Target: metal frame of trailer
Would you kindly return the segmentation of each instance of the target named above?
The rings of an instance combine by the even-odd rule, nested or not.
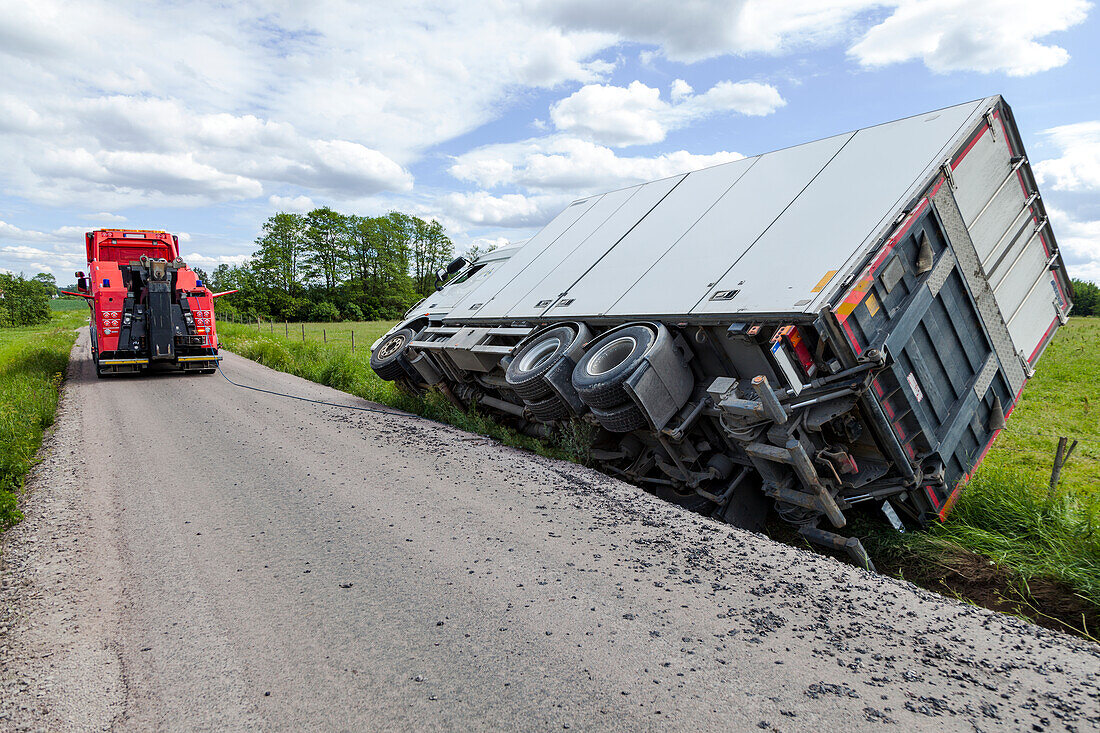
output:
[[[576,201],[455,303],[441,321],[423,320],[398,354],[419,388],[438,387],[459,405],[480,404],[532,431],[576,418],[598,427],[592,456],[601,467],[680,503],[743,526],[758,527],[769,506],[814,542],[848,550],[861,564],[868,562],[857,542],[836,534],[852,505],[873,504],[898,528],[944,518],[1013,409],[1043,350],[1070,310],[1071,287],[1008,104],[996,96]]]

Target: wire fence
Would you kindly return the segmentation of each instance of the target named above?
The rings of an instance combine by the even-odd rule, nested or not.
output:
[[[259,333],[282,336],[288,339],[300,340],[304,343],[310,341],[320,341],[327,344],[345,345],[353,352],[358,348],[369,347],[373,339],[367,339],[361,331],[357,338],[355,327],[342,326],[338,323],[323,324],[304,322],[279,321],[257,317],[250,319],[234,315],[224,316],[219,314],[216,319],[222,322],[243,325],[253,328]]]

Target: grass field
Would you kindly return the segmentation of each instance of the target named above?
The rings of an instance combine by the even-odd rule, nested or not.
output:
[[[54,421],[60,383],[64,375],[76,329],[86,321],[85,311],[55,311],[51,322],[41,326],[0,329],[0,531],[22,518],[16,503],[27,472],[41,443],[43,433]]]
[[[58,298],[49,300],[51,310],[55,312],[66,312],[75,311],[84,313],[88,313],[88,308],[87,301],[82,298]]]
[[[945,524],[902,535],[884,529],[881,522],[855,521],[852,528],[866,543],[879,568],[933,589],[1096,639],[1100,619],[1100,378],[1100,318],[1073,318],[1058,333],[995,444]],[[550,444],[540,443],[502,427],[482,416],[462,413],[435,396],[425,401],[410,398],[376,376],[369,368],[369,345],[393,324],[384,321],[348,324],[306,324],[306,344],[301,341],[301,324],[288,340],[278,328],[223,324],[218,329],[225,347],[262,363],[376,401],[489,435],[506,443],[557,457],[577,460],[585,453],[577,435],[556,435]],[[1057,439],[1061,434],[1081,441],[1063,472],[1058,492],[1051,498],[1047,490]],[[356,352],[350,353],[350,337],[330,337],[328,344],[320,343],[321,329],[355,330]]]
[[[353,340],[357,353],[360,348],[369,349],[372,343],[389,329],[394,323],[388,321],[287,323],[280,321],[261,321],[258,327],[255,323],[247,324],[229,324],[234,327],[241,326],[252,329],[252,333],[282,336],[290,341],[305,342],[317,341],[350,348]]]

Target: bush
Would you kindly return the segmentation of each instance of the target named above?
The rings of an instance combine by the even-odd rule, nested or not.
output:
[[[329,302],[321,302],[313,305],[310,311],[310,320],[316,322],[331,322],[340,320],[340,313],[336,306]]]
[[[350,321],[360,321],[364,320],[364,315],[362,310],[354,303],[349,303],[345,305],[343,315],[344,319]]]
[[[6,327],[39,325],[50,322],[49,298],[46,291],[39,282],[26,279],[20,275],[0,274],[0,326]]]
[[[1073,307],[1072,311],[1073,315],[1090,316],[1100,315],[1100,287],[1091,282],[1075,279],[1072,281],[1073,287]]]

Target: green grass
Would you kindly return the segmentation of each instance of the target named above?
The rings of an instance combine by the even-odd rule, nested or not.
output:
[[[1100,605],[1100,318],[1073,318],[1056,335],[996,443],[944,524],[899,536],[879,523],[855,522],[877,564],[931,588],[995,608],[1025,615],[1051,625],[1094,637]],[[379,402],[489,436],[544,455],[584,462],[586,451],[575,425],[544,443],[497,424],[485,415],[457,410],[436,393],[423,400],[406,395],[376,376],[369,367],[369,345],[392,325],[389,321],[342,324],[306,324],[306,343],[301,342],[301,324],[286,340],[278,328],[220,324],[219,333],[225,347],[269,366]],[[1047,489],[1058,435],[1082,440],[1064,469],[1058,492],[1051,498]],[[350,337],[336,337],[340,330],[356,332],[356,352],[350,352]],[[320,343],[321,329],[328,329],[329,343]],[[976,567],[982,576],[980,583],[971,571]],[[986,566],[995,563],[992,580]]]
[[[1100,494],[1100,352],[1100,318],[1073,318],[1061,329],[1038,363],[1035,377],[1029,381],[1007,423],[983,465],[982,470],[992,467],[999,472],[1006,471],[1029,483],[1043,485],[1048,484],[1059,435],[1082,440],[1062,472],[1061,486],[1064,491]]]
[[[86,300],[82,298],[56,298],[49,301],[51,311],[58,312],[63,312],[76,311],[88,314],[89,308]]]
[[[0,329],[0,531],[21,520],[17,502],[26,474],[32,466],[44,432],[53,423],[57,405],[59,386],[64,375],[76,329],[87,320],[83,311],[57,311],[49,323],[41,326]]]

